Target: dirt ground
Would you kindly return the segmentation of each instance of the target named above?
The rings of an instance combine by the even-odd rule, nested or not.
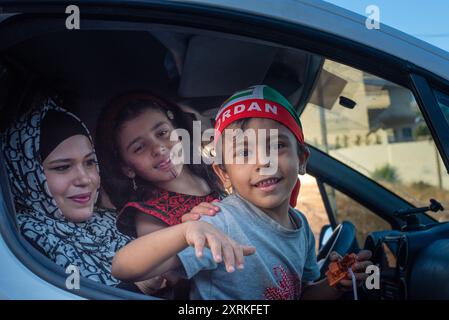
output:
[[[314,234],[316,243],[318,249],[318,244],[319,236],[322,226],[330,223],[326,213],[321,196],[315,178],[308,175],[300,177],[301,182],[301,186],[296,208],[302,212],[305,215]]]
[[[356,228],[356,237],[360,246],[363,246],[366,238],[369,233],[374,231],[391,229],[390,225],[375,214],[340,192],[336,191],[337,223],[346,220],[352,222]],[[301,188],[297,204],[297,208],[305,215],[314,234],[317,248],[321,229],[323,225],[330,224],[315,178],[306,175],[301,177]]]

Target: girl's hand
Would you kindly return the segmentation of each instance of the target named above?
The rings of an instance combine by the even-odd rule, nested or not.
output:
[[[205,246],[210,249],[214,260],[217,263],[224,262],[227,272],[233,272],[235,269],[235,264],[239,270],[244,268],[244,256],[250,255],[255,253],[255,247],[242,245],[239,244],[217,229],[210,224],[200,221],[191,221],[186,223],[184,234],[185,239],[189,246],[193,246],[195,249],[197,258],[201,258],[203,255],[203,250]]]
[[[357,282],[357,286],[361,286],[365,281],[369,275],[365,271],[368,266],[373,264],[369,259],[371,258],[372,252],[368,250],[362,250],[357,254],[356,261],[352,267],[353,272]],[[338,286],[345,291],[352,291],[352,279],[344,279],[339,282]],[[330,261],[338,261],[342,259],[341,255],[334,251],[330,255]]]
[[[204,202],[203,202],[193,208],[190,212],[183,215],[182,218],[182,222],[193,221],[199,220],[201,216],[205,215],[208,216],[214,216],[219,210],[220,212],[220,208],[214,205],[213,202],[217,202],[220,200],[216,199],[211,202],[212,203]]]

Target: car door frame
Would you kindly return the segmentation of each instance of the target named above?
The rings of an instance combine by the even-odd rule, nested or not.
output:
[[[411,89],[416,99],[425,120],[430,130],[443,161],[446,168],[446,172],[449,173],[449,123],[445,118],[436,98],[434,91],[429,82],[433,83],[433,86],[446,93],[449,92],[449,83],[426,72],[420,72],[417,69],[416,72],[411,71],[410,75]]]
[[[322,185],[320,188],[320,184],[326,184],[344,194],[353,200],[371,211],[390,224],[392,229],[399,230],[407,223],[402,219],[394,215],[395,210],[414,208],[414,205],[389,190],[375,181],[313,146],[309,146],[311,153],[308,165],[307,172],[317,179],[323,202],[328,213],[329,221],[334,228],[338,223],[328,199],[326,204],[327,193]],[[436,220],[425,214],[420,214],[417,216],[420,223],[424,225],[431,225],[436,223]],[[363,184],[364,188],[360,188]]]

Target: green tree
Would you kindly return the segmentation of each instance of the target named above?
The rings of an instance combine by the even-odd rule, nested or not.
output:
[[[426,124],[424,123],[422,123],[417,126],[416,127],[414,131],[416,139],[423,138],[430,138],[431,135],[429,130]]]

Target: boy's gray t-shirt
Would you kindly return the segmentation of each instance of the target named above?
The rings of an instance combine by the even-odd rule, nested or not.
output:
[[[314,237],[305,217],[295,209],[290,208],[289,212],[298,227],[294,230],[285,228],[259,209],[238,195],[232,195],[215,204],[222,209],[214,217],[204,216],[200,220],[210,223],[239,243],[256,247],[256,253],[245,257],[244,270],[237,270],[232,273],[227,272],[223,263],[218,264],[214,262],[210,250],[206,248],[201,259],[196,258],[194,247],[189,247],[177,254],[186,272],[187,278],[192,279],[191,299],[213,299],[220,300],[229,299],[246,300],[299,299],[301,292],[301,281],[315,281],[320,274],[316,259]]]

